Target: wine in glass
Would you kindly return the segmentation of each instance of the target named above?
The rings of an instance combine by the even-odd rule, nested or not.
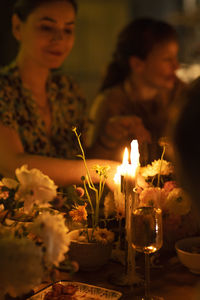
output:
[[[156,207],[152,204],[152,206],[140,206],[140,204],[137,200],[133,205],[133,209],[131,217],[132,219],[132,246],[136,251],[141,252],[145,254],[145,295],[139,298],[145,300],[164,299],[160,297],[150,295],[150,259],[149,255],[155,252],[161,248],[163,243],[162,222],[162,212],[160,208]]]

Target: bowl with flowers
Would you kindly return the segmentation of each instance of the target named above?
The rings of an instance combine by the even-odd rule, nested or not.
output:
[[[102,221],[101,218],[101,205],[104,198],[104,188],[106,183],[109,166],[102,166],[96,165],[93,167],[99,178],[98,184],[93,183],[87,164],[85,154],[81,143],[80,136],[77,132],[76,128],[73,128],[73,132],[75,133],[81,153],[77,156],[83,160],[85,167],[86,175],[81,177],[82,185],[78,187],[74,186],[75,190],[79,197],[76,197],[72,204],[71,208],[68,213],[68,218],[71,219],[72,224],[76,224],[77,228],[71,231],[68,235],[71,241],[70,246],[69,255],[70,259],[78,262],[80,269],[87,270],[92,270],[100,268],[108,262],[112,251],[112,245],[114,238],[114,233],[106,228],[106,220]]]
[[[66,256],[69,249],[70,241],[68,234],[68,228],[63,214],[53,208],[51,203],[57,196],[57,187],[50,178],[37,169],[33,169],[29,170],[27,164],[15,170],[16,178],[3,178],[0,182],[0,263],[1,267],[0,278],[0,299],[7,299],[8,295],[12,297],[19,297],[30,292],[45,279],[54,280],[57,268],[62,261],[66,260]],[[73,264],[68,260],[69,272],[75,270]],[[12,281],[10,277],[12,273]]]

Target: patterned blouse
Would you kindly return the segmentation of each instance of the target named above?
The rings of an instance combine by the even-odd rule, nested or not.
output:
[[[72,127],[76,126],[81,134],[84,133],[86,126],[86,102],[81,93],[77,85],[70,78],[65,75],[57,74],[51,74],[48,79],[47,84],[47,93],[52,114],[52,119],[51,136],[46,133],[45,124],[40,115],[36,104],[32,97],[30,90],[23,87],[18,68],[14,62],[12,64],[4,68],[0,72],[0,121],[5,125],[15,129],[18,133],[26,153],[61,158],[75,159],[78,150],[78,146],[75,135],[72,131]]]

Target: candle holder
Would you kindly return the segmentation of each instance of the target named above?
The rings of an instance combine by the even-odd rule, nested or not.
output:
[[[121,175],[121,192],[124,197],[125,203],[125,246],[124,253],[125,251],[124,260],[125,258],[124,265],[124,272],[120,274],[120,276],[116,274],[112,276],[111,281],[115,284],[121,286],[129,286],[138,285],[142,283],[143,281],[140,276],[140,275],[136,273],[135,256],[135,251],[132,246],[131,219],[132,208],[132,204],[136,196],[134,191],[135,187],[135,178],[124,175]]]
[[[131,164],[129,163],[128,154],[128,150],[126,147],[124,153],[123,161],[122,165],[118,169],[118,171],[114,179],[117,184],[118,189],[116,195],[118,200],[124,199],[125,205],[125,255],[124,272],[119,276],[113,275],[112,282],[117,285],[123,286],[127,286],[138,285],[143,281],[140,277],[136,272],[135,261],[135,251],[132,246],[132,233],[131,218],[133,203],[135,201],[136,193],[135,193],[137,173],[139,165],[139,156],[138,143],[136,139],[131,142],[131,154],[130,156]]]

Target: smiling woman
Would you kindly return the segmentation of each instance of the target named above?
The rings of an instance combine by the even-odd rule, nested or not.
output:
[[[12,20],[13,34],[19,44],[19,50],[15,61],[0,71],[0,133],[1,137],[0,144],[0,173],[6,176],[14,176],[15,169],[26,163],[29,168],[37,168],[54,180],[58,186],[64,186],[81,182],[81,175],[86,174],[83,162],[74,160],[78,152],[78,146],[75,142],[72,127],[77,127],[83,138],[83,144],[86,125],[86,102],[78,86],[70,77],[53,70],[58,69],[69,54],[74,44],[75,26],[77,7],[75,0],[17,0],[13,13]],[[89,168],[95,164],[108,164],[116,168],[116,163],[110,161],[88,160]],[[95,171],[91,171],[95,182],[96,178]]]
[[[69,54],[73,46],[74,42],[75,11],[70,1],[44,1],[39,7],[35,7],[33,11],[28,18],[20,18],[20,14],[17,14],[19,7],[16,7],[12,20],[13,24],[13,32],[15,37],[21,44],[21,48],[17,60],[21,61],[25,55],[37,61],[38,64],[47,68],[58,68]]]
[[[162,150],[158,143],[159,139],[166,134],[165,127],[169,120],[168,111],[170,105],[175,99],[184,85],[176,76],[175,72],[178,67],[178,53],[179,47],[177,34],[174,28],[169,24],[161,20],[149,18],[138,18],[126,25],[119,34],[114,52],[112,58],[102,82],[99,93],[93,103],[90,113],[90,119],[91,123],[88,133],[88,144],[91,148],[91,157],[100,156],[106,158],[114,157],[121,162],[123,149],[129,145],[133,139],[137,139],[139,143],[140,157],[140,163],[144,165],[160,157]]]

